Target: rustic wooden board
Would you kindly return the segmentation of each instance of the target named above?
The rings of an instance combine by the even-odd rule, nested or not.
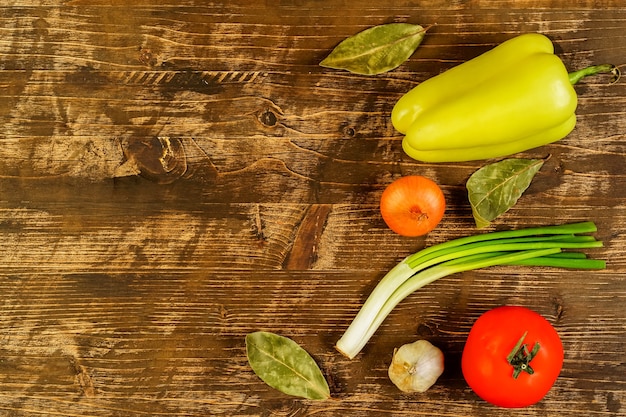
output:
[[[475,233],[464,182],[484,161],[453,164],[423,164],[406,157],[388,116],[396,100],[413,86],[519,33],[537,31],[549,35],[569,69],[604,62],[625,63],[626,11],[618,0],[572,2],[563,0],[469,1],[322,2],[313,0],[239,1],[222,4],[192,0],[180,2],[74,0],[65,2],[13,0],[0,6],[0,295],[0,416],[208,416],[501,416],[503,412],[479,400],[464,382],[459,366],[463,343],[474,320],[484,311],[502,304],[523,304],[541,313],[555,325],[565,345],[565,367],[550,394],[536,406],[505,413],[512,416],[626,416],[626,253],[626,147],[626,84],[599,77],[580,83],[577,129],[562,141],[519,156],[550,157],[518,204],[494,223],[492,230],[587,220],[595,220],[606,246],[589,252],[608,261],[608,269],[597,272],[501,267],[450,276],[411,296],[394,311],[360,356],[349,362],[332,348],[378,279],[399,260],[422,247]],[[255,330],[268,330],[293,338],[315,356],[330,384],[333,400],[313,402],[288,397],[264,385],[246,364],[244,336]],[[435,24],[411,60],[392,72],[369,78],[317,66],[339,41],[372,25],[390,22]],[[443,223],[425,238],[401,238],[386,228],[376,207],[383,188],[394,179],[415,172],[440,182],[449,203]],[[446,353],[446,371],[437,384],[425,394],[401,394],[385,376],[393,348],[418,338],[429,339]]]

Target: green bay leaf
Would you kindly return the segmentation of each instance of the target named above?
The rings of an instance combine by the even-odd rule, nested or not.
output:
[[[336,69],[346,70],[355,73],[365,75],[373,75],[383,73],[398,67],[412,55],[424,38],[426,30],[422,26],[405,23],[391,23],[371,27],[344,40],[334,48],[326,58],[320,62],[320,66]]]
[[[246,335],[246,348],[248,361],[256,375],[268,385],[286,394],[314,400],[324,400],[330,398],[330,392],[328,384],[316,362],[304,349],[291,339],[273,333],[260,331]]]
[[[514,206],[523,193],[529,186],[532,180],[545,161],[541,159],[507,159],[482,167],[471,175],[466,184],[473,215],[477,228],[482,228],[487,226],[496,218]]]

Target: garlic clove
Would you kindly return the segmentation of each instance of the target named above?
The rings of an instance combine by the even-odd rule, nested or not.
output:
[[[404,345],[399,348],[394,350],[392,361],[388,371],[389,378],[402,392],[424,392],[430,388],[444,371],[444,356],[441,350],[425,340],[418,340],[418,341]]]

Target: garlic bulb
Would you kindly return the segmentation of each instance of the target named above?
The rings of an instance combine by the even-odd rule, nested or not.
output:
[[[404,392],[424,392],[432,386],[443,372],[444,368],[444,356],[440,349],[436,347],[426,340],[419,340],[413,343],[406,344],[394,350],[392,361],[388,371],[389,378],[398,388]]]

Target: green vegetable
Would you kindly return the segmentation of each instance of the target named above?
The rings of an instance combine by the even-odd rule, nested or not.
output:
[[[421,26],[404,23],[392,23],[372,27],[348,38],[341,42],[325,59],[320,62],[320,66],[336,69],[343,69],[357,74],[372,75],[383,73],[398,67],[410,57],[421,43],[425,35],[426,29]]]
[[[477,228],[482,228],[488,226],[490,222],[505,212],[514,205],[528,187],[532,180],[543,164],[545,160],[537,159],[506,159],[483,167],[472,174],[466,184],[469,199]]]
[[[526,265],[549,266],[564,268],[601,269],[607,267],[603,260],[588,259],[581,253],[563,251],[567,249],[577,249],[601,247],[602,242],[589,235],[580,235],[597,231],[594,222],[583,222],[566,225],[550,226],[493,232],[460,238],[426,248],[407,257],[386,274],[372,292],[346,331],[336,344],[336,349],[349,358],[354,358],[361,350],[396,305],[416,290],[438,279],[455,273],[498,265]]]
[[[392,123],[399,132],[404,133],[403,148],[408,155],[417,160],[428,162],[454,162],[493,158],[510,155],[557,141],[570,133],[574,128],[576,120],[577,95],[572,85],[584,76],[611,71],[617,76],[617,69],[612,65],[601,65],[586,68],[570,75],[561,60],[555,55],[552,42],[543,35],[532,33],[518,36],[473,59],[423,82],[400,98],[392,110]]]
[[[255,373],[268,385],[286,394],[314,400],[324,400],[330,398],[330,392],[329,387],[320,369],[312,357],[294,341],[288,338],[268,332],[254,332],[246,336],[246,346],[248,361]]]

